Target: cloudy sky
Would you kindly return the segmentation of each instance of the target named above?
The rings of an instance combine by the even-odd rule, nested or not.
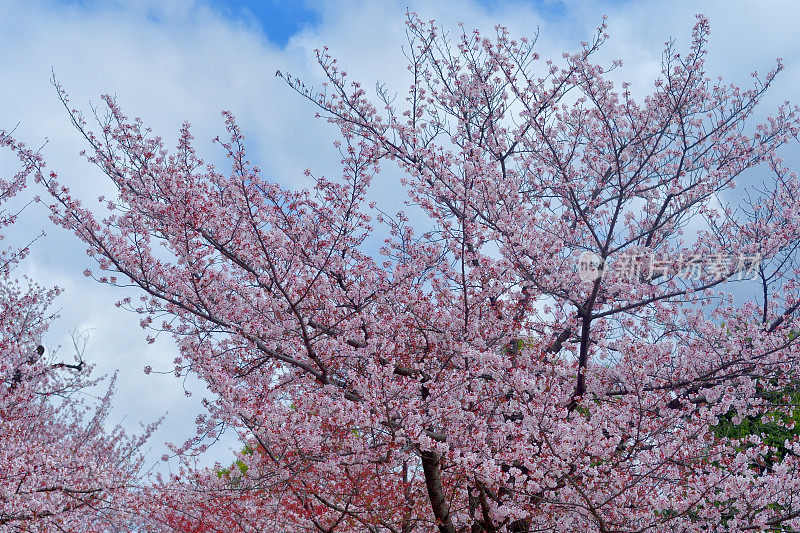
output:
[[[604,59],[622,58],[625,65],[616,77],[627,79],[641,95],[657,74],[664,42],[670,38],[687,43],[696,11],[709,15],[712,31],[708,64],[711,73],[746,85],[751,71],[772,69],[776,56],[784,59],[787,69],[767,100],[766,107],[788,99],[795,101],[800,74],[800,40],[795,36],[800,4],[790,1],[739,2],[655,1],[530,1],[484,2],[445,0],[429,1],[344,1],[338,2],[145,0],[138,2],[0,0],[0,129],[15,129],[16,138],[41,149],[49,165],[80,198],[91,199],[111,190],[108,183],[77,155],[82,146],[50,84],[52,72],[71,96],[73,105],[88,111],[103,93],[112,93],[129,116],[139,116],[173,147],[181,121],[191,121],[201,154],[208,161],[221,160],[210,139],[224,131],[219,111],[230,110],[236,115],[247,137],[251,158],[270,177],[289,187],[303,186],[302,170],[309,168],[316,174],[336,174],[335,130],[315,117],[315,109],[274,76],[278,68],[312,83],[320,79],[312,50],[326,44],[351,74],[370,88],[380,79],[401,93],[407,82],[402,51],[406,7],[455,30],[458,22],[489,31],[497,23],[508,26],[516,37],[540,32],[539,49],[541,56],[559,58],[562,51],[575,49],[607,15],[611,38],[603,52]],[[87,332],[89,340],[84,356],[103,374],[119,370],[119,389],[111,419],[132,430],[168,412],[164,423],[151,443],[150,461],[155,464],[165,450],[164,441],[179,441],[194,431],[193,422],[205,389],[196,382],[177,380],[168,374],[144,376],[144,365],[169,371],[175,351],[168,337],[148,346],[138,317],[112,306],[126,293],[96,284],[80,274],[90,263],[83,246],[70,234],[51,226],[41,205],[26,210],[11,239],[25,243],[44,230],[48,236],[37,241],[23,271],[43,283],[59,285],[66,290],[58,303],[61,316],[44,342],[51,351],[61,344],[64,357],[71,355],[70,330]],[[228,461],[230,441],[213,448],[203,462]],[[0,172],[9,173],[14,167],[7,154],[0,154]],[[390,191],[394,179],[388,171],[378,186]],[[194,394],[186,398],[184,386]]]

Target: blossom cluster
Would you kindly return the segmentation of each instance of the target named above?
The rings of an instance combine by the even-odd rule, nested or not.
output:
[[[800,135],[800,110],[787,102],[759,121],[755,111],[783,67],[780,63],[745,89],[712,80],[705,67],[708,21],[699,16],[686,52],[667,42],[660,75],[646,99],[635,99],[625,83],[617,87],[596,55],[607,37],[604,22],[588,41],[558,60],[540,60],[533,39],[515,38],[502,26],[490,37],[463,29],[454,35],[409,13],[408,90],[403,99],[379,85],[374,98],[323,48],[316,55],[326,81],[315,90],[286,75],[286,82],[338,129],[341,176],[309,178],[309,188],[290,191],[263,174],[246,156],[245,136],[230,113],[224,113],[227,134],[217,142],[230,168],[203,163],[186,123],[174,151],[108,96],[95,133],[77,109],[69,115],[88,145],[85,155],[116,187],[104,219],[86,207],[53,174],[37,173],[48,192],[51,219],[83,239],[102,274],[96,280],[135,291],[118,304],[142,315],[142,328],[172,336],[180,351],[174,373],[192,372],[209,386],[208,413],[197,419],[197,436],[174,450],[185,461],[183,471],[144,490],[140,506],[148,527],[193,531],[463,532],[758,531],[800,529],[800,432],[796,431],[800,361],[800,182],[780,154]],[[408,202],[425,214],[422,220],[367,201],[385,163],[398,166]],[[228,467],[198,469],[191,459],[224,429],[233,427],[244,443]],[[718,202],[736,183],[750,192],[737,207]],[[761,283],[743,283],[736,299],[727,289],[755,271]],[[770,178],[748,183],[755,167]],[[378,251],[372,239],[379,230],[384,238]]]

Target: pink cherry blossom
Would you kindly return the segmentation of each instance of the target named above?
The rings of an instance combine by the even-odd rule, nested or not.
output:
[[[142,314],[142,327],[171,334],[181,351],[175,374],[196,373],[214,393],[196,436],[174,450],[186,460],[181,473],[155,483],[140,505],[152,521],[182,531],[510,531],[758,531],[800,528],[798,436],[791,432],[798,360],[800,182],[780,156],[798,141],[798,108],[785,103],[763,119],[759,104],[781,69],[781,62],[746,89],[711,81],[704,68],[709,22],[699,16],[686,52],[667,43],[660,77],[647,97],[637,98],[608,77],[619,62],[601,66],[594,58],[607,37],[605,21],[590,40],[555,61],[540,61],[533,40],[514,38],[500,26],[490,38],[464,29],[452,35],[411,13],[408,18],[409,90],[404,98],[385,88],[373,98],[324,48],[316,53],[327,83],[316,90],[283,73],[287,83],[340,129],[341,176],[315,179],[310,189],[287,190],[263,175],[246,157],[244,136],[231,115],[224,113],[227,136],[217,142],[229,158],[230,170],[205,164],[195,151],[188,123],[172,152],[137,119],[128,119],[112,97],[104,97],[109,117],[95,134],[77,109],[69,113],[88,143],[87,156],[120,190],[100,220],[49,173],[38,176],[51,195],[52,219],[86,242],[98,267],[139,288],[119,304]],[[428,216],[424,222],[400,213],[393,217],[365,200],[370,187],[382,187],[379,165],[397,165],[408,200]],[[196,469],[191,454],[224,426],[237,430],[245,446],[229,468]],[[762,258],[754,281],[737,280],[735,269],[680,276],[684,257],[715,258],[721,254]],[[723,421],[734,426],[746,420],[785,427],[787,439],[781,448],[757,431],[734,437],[719,430]],[[618,267],[635,253],[659,257],[659,269],[622,276]],[[577,259],[588,251],[609,267],[602,276],[582,280]],[[388,236],[378,252],[367,239],[379,230]]]
[[[78,353],[71,362],[59,354],[52,355],[39,343],[55,316],[48,310],[61,289],[44,288],[28,278],[16,279],[13,272],[27,253],[27,248],[0,250],[0,531],[107,531],[126,515],[118,511],[119,504],[139,481],[143,459],[138,450],[155,427],[146,428],[142,437],[130,437],[119,427],[107,430],[105,422],[114,388],[114,378],[107,386],[105,394],[96,402],[86,400],[101,380],[90,377],[91,368]],[[43,164],[40,157],[12,139],[6,132],[0,132],[0,147],[13,150],[19,155],[22,167],[11,179],[0,178],[0,204],[4,204],[23,189],[30,174],[41,171]],[[0,230],[7,232],[17,217],[0,210]]]

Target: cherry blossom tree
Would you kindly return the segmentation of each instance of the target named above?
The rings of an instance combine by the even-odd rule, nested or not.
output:
[[[153,488],[158,503],[149,512],[155,523],[183,531],[473,531],[772,531],[800,527],[800,441],[794,431],[798,363],[798,180],[779,155],[798,139],[798,109],[786,103],[768,115],[756,110],[782,64],[743,89],[710,79],[704,68],[709,22],[700,16],[685,54],[668,42],[652,92],[642,100],[614,82],[594,57],[606,38],[605,28],[560,61],[540,61],[533,39],[515,39],[501,26],[490,39],[475,31],[450,34],[412,14],[408,17],[410,89],[401,103],[380,85],[374,98],[323,49],[316,56],[328,82],[316,90],[278,72],[340,130],[341,177],[308,177],[313,186],[293,192],[268,179],[246,158],[243,133],[226,113],[227,139],[216,139],[232,163],[228,172],[203,162],[194,149],[188,123],[172,152],[138,120],[128,119],[110,96],[96,134],[60,88],[59,93],[88,146],[88,158],[119,188],[101,221],[50,174],[41,176],[52,196],[52,219],[83,238],[99,267],[99,282],[139,287],[119,304],[142,314],[142,327],[172,333],[180,350],[175,372],[195,372],[216,395],[198,421],[200,435],[215,436],[224,425],[238,431],[246,446],[230,469],[187,470]],[[410,204],[425,216],[389,215],[368,196],[382,164],[396,164]],[[380,231],[388,235],[379,250],[370,239]],[[177,451],[203,446],[198,438]]]
[[[0,531],[107,531],[111,525],[126,526],[116,500],[138,479],[142,458],[137,451],[153,428],[147,428],[142,438],[129,438],[121,428],[108,431],[104,424],[114,387],[112,380],[104,396],[95,402],[83,400],[81,394],[92,393],[101,380],[90,378],[91,367],[84,362],[79,351],[73,362],[63,362],[47,354],[40,342],[54,316],[46,311],[60,290],[43,288],[31,280],[13,278],[14,270],[28,253],[28,248],[9,248],[0,252]],[[0,146],[10,148],[20,156],[23,167],[11,180],[0,179],[0,203],[5,204],[23,189],[30,174],[42,165],[40,157],[16,142],[6,132],[0,132]],[[0,211],[0,228],[6,229],[14,223],[19,213]]]

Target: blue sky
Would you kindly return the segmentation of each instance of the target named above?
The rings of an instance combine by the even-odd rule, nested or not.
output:
[[[318,12],[311,8],[309,3],[293,0],[284,1],[276,0],[210,0],[210,5],[226,17],[246,20],[255,19],[264,33],[270,41],[280,46],[284,46],[289,38],[305,28],[317,24],[320,19]]]
[[[279,46],[285,46],[290,38],[302,30],[320,23],[320,3],[294,0],[209,0],[209,4],[222,15],[231,19],[249,22],[255,21],[268,39]],[[566,2],[557,0],[530,0],[525,3],[533,7],[547,19],[555,19],[565,16],[568,11]],[[500,4],[508,6],[509,2],[500,2],[489,0],[481,0],[476,3],[492,13]],[[607,5],[611,5],[615,2],[603,2]]]

